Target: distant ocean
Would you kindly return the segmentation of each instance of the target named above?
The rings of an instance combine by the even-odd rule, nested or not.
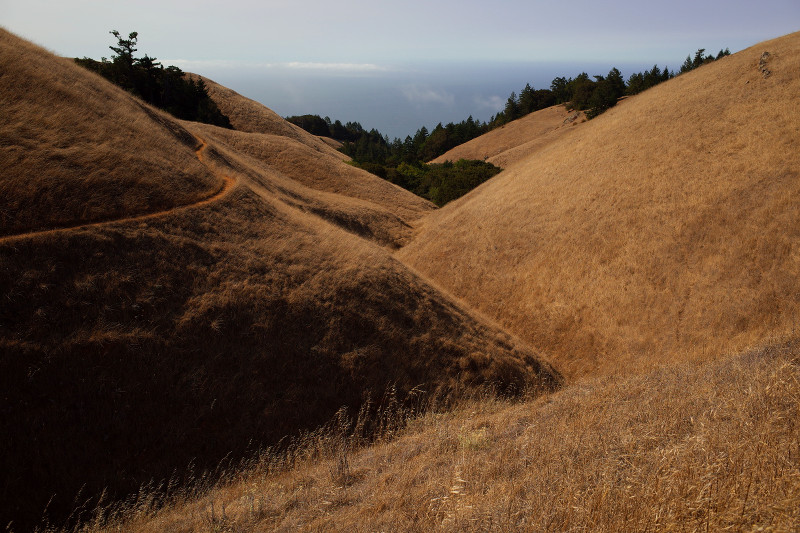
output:
[[[368,130],[374,128],[393,139],[412,135],[423,125],[430,131],[438,123],[458,122],[470,116],[477,120],[485,121],[503,108],[511,91],[518,93],[528,82],[536,89],[549,88],[552,79],[559,76],[573,77],[584,71],[591,75],[606,75],[612,67],[617,67],[627,79],[631,73],[651,68],[653,64],[500,63],[488,64],[433,64],[399,65],[384,67],[373,65],[331,65],[297,64],[264,67],[215,65],[201,68],[178,64],[182,68],[200,73],[250,98],[262,103],[282,116],[315,114],[344,122],[356,121]],[[676,70],[680,64],[658,64]]]

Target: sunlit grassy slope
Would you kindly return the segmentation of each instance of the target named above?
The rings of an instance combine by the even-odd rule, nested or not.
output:
[[[491,384],[509,392],[553,389],[562,379],[537,353],[426,281],[389,254],[410,238],[410,224],[433,208],[430,203],[346,165],[327,147],[290,128],[292,134],[235,132],[177,120],[133,99],[103,80],[1,30],[2,169],[0,181],[4,237],[0,237],[0,483],[0,522],[24,530],[46,512],[56,524],[77,506],[104,491],[113,499],[153,479],[182,478],[190,461],[200,470],[325,421],[341,406],[357,407],[369,391],[378,396],[394,385],[401,396],[414,387],[462,393]],[[231,182],[224,194],[207,201],[208,195]],[[107,224],[79,225],[99,218]],[[103,206],[100,215],[86,206]]]
[[[144,105],[121,89],[100,83],[98,76],[76,67],[71,60],[56,58],[47,52],[0,30],[0,139],[0,236],[163,210],[196,201],[219,187],[222,182],[197,160],[194,153],[200,143],[185,127]]]
[[[321,139],[284,120],[276,113],[263,105],[209,79],[201,76],[207,87],[209,94],[224,114],[229,117],[233,126],[236,130],[250,133],[270,134],[295,140],[318,151],[332,155],[341,160],[347,159],[345,155],[338,152]]]
[[[562,104],[537,111],[504,125],[468,142],[456,147],[431,162],[436,163],[466,159],[485,160],[502,168],[506,168],[536,152],[546,145],[556,141],[574,128],[583,124],[586,120],[584,112],[569,111]]]
[[[561,135],[557,141],[543,144],[484,185],[424,219],[413,242],[399,252],[398,256],[551,356],[559,368],[570,376],[651,366],[665,360],[700,358],[741,349],[769,335],[790,332],[797,326],[800,295],[800,116],[797,112],[800,89],[800,34],[792,34],[751,48],[664,83]],[[766,78],[759,64],[763,54],[770,74]]]

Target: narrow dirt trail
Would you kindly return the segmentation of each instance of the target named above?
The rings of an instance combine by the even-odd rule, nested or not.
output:
[[[237,182],[229,176],[220,174],[214,171],[205,163],[203,153],[207,148],[207,143],[201,138],[195,135],[195,139],[201,144],[194,152],[199,161],[208,167],[211,172],[223,180],[222,185],[209,195],[195,202],[172,207],[166,210],[148,213],[143,213],[135,216],[103,220],[66,226],[11,235],[0,236],[0,244],[22,239],[80,229],[148,220],[168,216],[177,212],[203,206],[221,199],[231,191]]]

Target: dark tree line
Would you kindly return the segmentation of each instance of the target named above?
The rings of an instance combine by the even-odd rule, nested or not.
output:
[[[432,165],[425,164],[455,147],[527,114],[561,103],[569,109],[584,111],[590,120],[615,105],[622,96],[634,95],[676,76],[674,71],[654,65],[650,70],[632,74],[626,82],[618,68],[613,68],[604,76],[599,75],[589,76],[585,71],[572,78],[556,77],[548,89],[535,89],[528,83],[518,94],[512,91],[503,109],[486,122],[474,120],[472,116],[458,123],[438,124],[431,132],[424,126],[404,139],[396,138],[392,141],[375,129],[367,130],[357,122],[343,123],[314,115],[291,116],[286,119],[315,135],[332,137],[343,143],[341,151],[350,157],[355,165],[405,188],[440,205],[458,197],[500,171],[497,167],[480,161],[460,161],[456,164]],[[693,58],[689,55],[679,73],[683,73],[731,54],[727,48],[715,56],[704,56],[705,49],[698,49]]]
[[[232,127],[228,118],[220,112],[216,104],[209,96],[202,78],[192,79],[186,76],[178,67],[172,66],[165,67],[154,58],[146,55],[140,58],[134,57],[138,36],[137,32],[130,33],[127,39],[123,38],[118,31],[111,31],[112,35],[117,38],[117,46],[108,47],[115,53],[110,60],[104,57],[99,61],[86,57],[74,59],[78,64],[97,73],[154,106],[164,110],[181,119],[208,123],[228,128]]]
[[[362,163],[354,162],[353,164],[431,201],[437,205],[441,206],[462,196],[482,183],[499,173],[502,169],[485,161],[459,159],[456,163],[448,162],[437,164],[426,164],[418,161],[413,164],[404,162],[395,167],[387,166],[374,163]]]
[[[635,95],[660,83],[668,80],[675,76],[675,73],[666,68],[663,71],[655,64],[651,70],[632,74],[629,78],[626,88],[626,95]]]
[[[342,124],[339,120],[333,121],[328,117],[323,118],[316,115],[286,116],[286,120],[315,135],[326,136],[343,142],[341,151],[359,163],[372,163],[396,167],[402,163],[413,164],[420,161],[429,161],[457,146],[488,132],[490,128],[488,123],[474,120],[471,116],[459,123],[438,124],[430,133],[424,125],[412,136],[408,136],[404,139],[396,138],[392,141],[375,129],[367,130],[357,122],[349,122]]]
[[[593,118],[614,105],[626,92],[627,86],[619,70],[613,67],[606,76],[595,75],[591,78],[585,71],[573,78],[558,77],[552,80],[550,88],[535,90],[528,84],[517,94],[513,91],[506,102],[504,109],[492,117],[489,122],[489,128],[493,129],[531,113],[558,104],[565,104],[569,109],[586,110],[588,118]]]
[[[674,77],[676,73],[666,67],[662,70],[657,64],[649,70],[632,74],[626,82],[617,68],[613,68],[604,76],[590,76],[585,71],[572,78],[557,77],[553,79],[549,89],[535,89],[528,83],[518,94],[512,91],[503,109],[486,122],[469,118],[458,123],[439,124],[430,132],[423,126],[412,136],[391,141],[375,129],[367,131],[358,122],[348,122],[344,125],[339,121],[332,122],[328,117],[322,118],[317,115],[307,115],[287,117],[289,121],[316,135],[329,136],[344,143],[341,150],[356,162],[396,167],[402,163],[414,164],[419,161],[430,161],[455,147],[527,114],[558,104],[564,104],[570,109],[585,111],[589,119],[593,118],[616,104],[621,97],[636,94]],[[683,73],[731,54],[728,49],[722,50],[715,56],[704,56],[705,49],[699,49],[693,57],[688,56],[679,73]]]
[[[324,119],[318,115],[286,116],[286,120],[315,135],[330,137],[343,142],[352,142],[356,141],[367,132],[358,122],[348,122],[344,125],[338,120],[333,123],[327,115]]]
[[[312,134],[332,137],[343,143],[341,151],[349,156],[355,165],[431,201],[440,206],[465,194],[501,171],[497,166],[480,161],[461,160],[455,163],[431,164],[424,163],[456,146],[488,131],[488,125],[469,118],[457,124],[451,123],[444,126],[440,123],[429,133],[424,125],[413,136],[408,136],[403,140],[396,138],[392,141],[374,129],[367,131],[357,122],[349,122],[342,124],[339,120],[333,121],[328,117],[321,118],[317,115],[287,116],[288,121],[299,126]]]
[[[704,56],[705,49],[698,49],[695,54],[693,59],[691,55],[688,55],[680,70],[680,73],[684,73],[695,69],[703,65],[730,55],[730,51],[727,47],[725,50],[720,50],[716,56],[710,55]]]
[[[492,129],[533,112],[557,104],[564,104],[570,109],[586,111],[587,117],[591,119],[613,106],[623,96],[636,94],[676,76],[675,72],[666,67],[662,70],[657,64],[650,70],[632,74],[626,83],[618,69],[612,68],[606,76],[595,75],[590,77],[587,73],[583,72],[573,78],[558,77],[553,80],[549,89],[533,90],[529,83],[518,95],[513,91],[509,97],[504,109],[490,119],[488,127]],[[730,51],[726,48],[715,56],[711,55],[704,56],[705,49],[699,49],[693,57],[688,55],[678,74],[684,73],[729,55]]]

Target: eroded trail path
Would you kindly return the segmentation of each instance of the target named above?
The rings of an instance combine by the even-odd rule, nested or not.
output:
[[[236,182],[233,178],[214,171],[210,166],[206,165],[213,174],[222,179],[222,184],[214,191],[195,202],[176,206],[161,211],[144,213],[128,217],[100,220],[48,229],[3,236],[0,236],[0,244],[13,241],[44,235],[54,234],[67,231],[108,225],[129,223],[168,216],[177,212],[203,206],[219,200],[226,196],[233,188]],[[205,165],[204,152],[208,146],[204,139],[195,135],[195,139],[201,144],[194,152],[199,161]]]

